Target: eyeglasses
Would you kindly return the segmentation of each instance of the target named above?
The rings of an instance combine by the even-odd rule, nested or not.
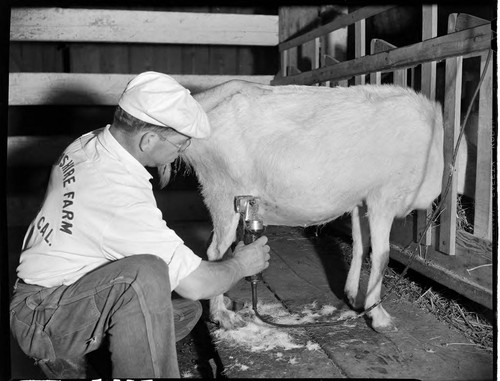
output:
[[[171,144],[177,148],[178,153],[182,153],[183,152],[190,146],[191,142],[191,138],[188,138],[187,140],[180,144],[175,143],[171,141],[165,137],[162,137],[162,140],[166,140]]]

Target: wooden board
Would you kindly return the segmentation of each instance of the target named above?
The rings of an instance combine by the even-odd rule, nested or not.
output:
[[[23,43],[14,43],[9,44],[9,72],[60,72],[64,71],[64,50],[59,43],[46,43],[42,44],[29,42]]]
[[[9,106],[30,105],[116,105],[126,85],[136,74],[90,74],[68,73],[9,73]],[[179,83],[194,93],[202,91],[232,79],[237,79],[266,84],[270,83],[272,76],[248,76],[226,75],[172,75]]]
[[[145,11],[131,10],[82,9],[55,8],[13,8],[11,15],[11,28],[10,37],[11,41],[66,41],[89,42],[140,43],[210,44],[223,45],[240,45],[273,46],[278,44],[278,17],[271,15],[258,15],[206,13]]]
[[[476,182],[475,186],[474,231],[475,236],[492,240],[492,227],[493,221],[492,214],[493,204],[492,189],[493,137],[493,65],[493,60],[490,60],[484,79],[481,85],[479,96],[479,110],[478,114],[479,118],[477,136]],[[486,55],[482,55],[480,69],[482,73],[485,68],[486,62]]]
[[[334,81],[348,78],[355,75],[366,74],[376,71],[390,71],[409,67],[426,62],[437,61],[450,57],[483,51],[491,47],[491,28],[489,24],[481,26],[439,37],[374,55],[362,57],[307,72],[274,79],[270,84],[277,85],[295,84],[302,85],[322,82],[330,80]]]

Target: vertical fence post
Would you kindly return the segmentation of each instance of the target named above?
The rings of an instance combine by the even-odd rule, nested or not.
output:
[[[492,238],[492,81],[492,69],[493,65],[491,61],[480,89],[479,98],[478,123],[477,148],[476,173],[475,189],[474,230],[474,236],[491,240]],[[480,74],[485,68],[488,51],[481,55]]]
[[[323,53],[324,61],[322,65],[323,66],[340,62],[347,60],[348,28],[349,27],[343,27],[327,34],[324,37],[324,48]],[[333,7],[338,13],[341,16],[348,14],[348,6],[334,6],[330,5],[327,6],[330,11]],[[348,79],[335,81],[328,81],[327,86],[337,86],[348,87]]]
[[[355,23],[355,57],[358,58],[366,55],[366,20],[364,19]],[[355,85],[361,85],[365,84],[365,79],[366,75],[359,75],[355,77]]]
[[[320,55],[322,54],[322,38],[318,37],[314,39],[313,53],[312,62],[312,70],[317,69],[321,67],[321,59]],[[321,83],[317,83],[316,86],[320,86],[323,84]]]
[[[436,91],[436,62],[435,62],[421,64],[421,92],[426,95],[429,99],[434,100]],[[422,41],[432,38],[437,36],[437,5],[423,5],[422,12]],[[428,208],[427,210],[418,210],[416,216],[416,234],[415,241],[421,240],[421,235],[432,213],[432,208]],[[422,244],[428,246],[432,244],[432,231],[428,230],[422,238]]]
[[[369,74],[370,84],[381,84],[381,73],[382,72],[378,71],[376,72],[372,72]],[[380,52],[378,49],[378,41],[380,40],[373,38],[370,42],[370,54],[372,55]]]
[[[451,168],[452,157],[454,148],[457,140],[460,127],[461,107],[462,69],[463,56],[446,59],[445,88],[444,115],[444,160],[443,193],[448,180],[450,171],[454,171],[453,177],[449,191],[445,198],[443,209],[440,219],[439,242],[438,246],[440,251],[446,254],[455,255],[456,249],[456,226],[457,194],[458,183],[456,174],[458,171],[458,160],[455,164],[455,168]],[[457,14],[453,14],[449,16],[448,31],[450,33],[455,31],[455,27]]]
[[[288,57],[288,50],[283,50],[281,53],[281,75],[284,77],[288,76],[287,75]]]

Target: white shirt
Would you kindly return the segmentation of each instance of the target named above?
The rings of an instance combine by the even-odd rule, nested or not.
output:
[[[69,145],[53,167],[44,201],[41,209],[29,227],[25,237],[17,275],[27,283],[50,287],[71,284],[90,271],[111,261],[137,254],[153,254],[163,259],[168,265],[171,288],[175,289],[181,280],[197,268],[201,261],[166,224],[156,204],[150,181],[152,177],[148,171],[113,138],[107,126],[82,136]]]

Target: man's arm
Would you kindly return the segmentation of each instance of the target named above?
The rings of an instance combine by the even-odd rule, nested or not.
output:
[[[189,275],[181,280],[175,290],[181,296],[191,300],[207,299],[222,294],[232,288],[238,281],[244,277],[253,275],[262,271],[269,266],[269,253],[270,249],[267,244],[267,237],[263,236],[251,244],[245,245],[241,242],[236,246],[233,258],[223,261],[202,261],[197,269]]]

